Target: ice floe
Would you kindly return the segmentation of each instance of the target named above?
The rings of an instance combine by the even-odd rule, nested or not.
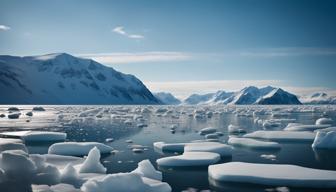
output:
[[[333,122],[334,121],[330,118],[320,118],[316,120],[315,124],[318,125],[331,125]]]
[[[231,156],[232,154],[232,147],[229,145],[224,144],[217,142],[196,142],[194,143],[187,143],[184,148],[184,152],[210,152],[217,153],[221,156]]]
[[[325,132],[323,131],[318,131],[316,135],[315,139],[312,145],[313,148],[322,149],[336,149],[336,131]]]
[[[8,150],[23,150],[21,151],[27,152],[27,149],[25,145],[24,145],[20,139],[14,139],[4,138],[0,138],[0,152]]]
[[[239,126],[230,124],[228,127],[228,132],[231,133],[236,133],[234,134],[241,133],[246,133],[246,130],[243,128]]]
[[[185,152],[181,155],[175,156],[165,157],[158,159],[157,158],[157,163],[159,166],[166,167],[180,167],[199,166],[205,166],[216,163],[220,160],[220,156],[218,153],[208,152]]]
[[[161,150],[163,152],[183,152],[184,150],[184,145],[185,147],[186,143],[172,143],[158,142],[154,142],[153,144],[154,148]]]
[[[292,125],[288,126],[283,130],[288,131],[312,131],[320,129],[323,129],[328,127],[331,125],[321,125],[323,124],[315,125],[296,125],[290,124]]]
[[[48,150],[48,153],[51,154],[64,155],[77,156],[81,156],[88,155],[89,151],[93,148],[96,147],[99,149],[100,153],[110,153],[113,149],[113,148],[107,145],[101,143],[95,142],[63,142],[61,143],[56,143],[50,146]]]
[[[18,137],[22,139],[26,142],[30,142],[47,141],[64,141],[66,138],[66,133],[57,132],[41,131],[17,131],[15,132],[4,132],[0,133],[0,135],[11,137]]]
[[[281,147],[281,145],[280,144],[276,142],[265,141],[255,140],[257,139],[246,138],[230,137],[228,141],[228,144],[232,145],[237,146],[247,147],[255,149],[280,149]]]
[[[214,133],[218,130],[217,129],[212,127],[206,127],[208,128],[204,128],[199,131],[200,136],[201,135],[204,135]]]
[[[243,137],[247,138],[264,139],[275,141],[289,141],[296,142],[294,141],[301,142],[303,141],[308,142],[313,142],[313,141],[315,138],[315,133],[306,131],[254,131],[256,132],[249,133],[244,135]]]
[[[232,182],[247,183],[264,185],[277,186],[300,187],[325,188],[336,188],[336,171],[322,170],[315,169],[298,166],[294,165],[278,164],[257,164],[253,163],[233,162],[229,162],[229,163],[210,165],[208,169],[209,175],[210,178],[216,181],[225,182]]]

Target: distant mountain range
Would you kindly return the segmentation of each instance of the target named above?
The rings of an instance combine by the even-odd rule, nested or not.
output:
[[[154,96],[164,104],[174,105],[178,105],[181,104],[181,101],[175,97],[170,93],[164,92],[157,92],[159,93],[154,93]]]
[[[0,56],[0,89],[1,91],[0,104],[159,104],[161,103],[144,85],[141,81],[134,76],[122,73],[89,59],[80,58],[64,53],[52,54],[37,56],[20,57],[4,55]]]
[[[269,86],[261,88],[258,88],[253,86],[249,86],[242,89],[242,90],[235,92],[218,91],[214,93],[200,94],[193,94],[181,101],[180,101],[171,94],[166,92],[170,99],[161,99],[158,97],[163,103],[168,104],[172,104],[193,105],[202,105],[200,104],[209,105],[221,104],[232,105],[251,105],[255,104],[262,105],[285,105],[316,104],[336,104],[336,96],[329,96],[325,93],[316,93],[309,96],[301,97],[297,96],[282,89]]]

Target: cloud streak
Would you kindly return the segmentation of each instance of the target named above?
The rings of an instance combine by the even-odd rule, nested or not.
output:
[[[4,25],[0,25],[0,31],[7,31],[11,29],[9,26]]]
[[[153,62],[157,62],[178,61],[189,60],[192,58],[191,54],[179,52],[140,52],[138,53],[112,53],[90,54],[86,54],[78,55],[78,56],[86,58],[90,58],[98,62],[105,64],[121,64],[134,63]]]
[[[281,48],[277,48],[257,49],[245,51],[240,52],[239,55],[245,57],[262,57],[266,58],[271,57],[281,57],[302,56],[336,56],[336,49],[334,48],[325,48],[305,47],[285,47]]]
[[[118,26],[116,27],[112,30],[113,32],[126,37],[133,39],[143,39],[144,37],[143,35],[135,34],[130,34],[125,31],[123,26]]]

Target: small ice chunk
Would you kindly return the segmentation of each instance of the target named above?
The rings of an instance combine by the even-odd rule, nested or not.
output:
[[[323,131],[318,131],[316,135],[315,139],[312,145],[313,148],[317,148],[332,149],[336,149],[336,131],[325,132]]]
[[[48,150],[48,153],[51,154],[64,155],[77,156],[81,156],[88,155],[89,152],[92,148],[97,147],[102,154],[106,153],[110,153],[113,149],[113,148],[107,145],[101,143],[95,142],[63,142],[61,143],[56,143],[50,146]]]
[[[246,133],[246,131],[242,128],[239,126],[230,124],[228,127],[228,132],[231,133],[237,133],[235,134],[240,133]]]
[[[26,116],[33,116],[33,113],[30,111],[26,113]]]
[[[320,118],[316,120],[315,124],[318,125],[331,125],[333,122],[334,121],[330,118]]]
[[[231,156],[232,154],[232,147],[229,145],[224,144],[217,142],[198,142],[194,143],[190,143],[186,144],[184,148],[184,152],[210,152],[217,153],[221,156]]]
[[[16,107],[10,107],[6,110],[11,111],[20,111],[20,109]]]
[[[157,163],[159,166],[166,167],[177,167],[196,166],[205,166],[213,164],[219,161],[220,159],[220,155],[216,153],[210,152],[184,152],[182,155],[166,157],[158,159],[157,158]]]
[[[201,135],[204,135],[214,133],[218,130],[217,129],[212,127],[206,127],[208,128],[204,128],[199,131],[200,136]]]
[[[20,117],[21,113],[11,113],[6,116],[10,119],[18,119]]]
[[[264,139],[275,141],[294,141],[301,142],[299,141],[309,142],[313,142],[313,141],[315,137],[315,133],[311,132],[303,131],[254,131],[256,132],[249,133],[244,135],[243,137],[247,138]]]
[[[238,162],[230,162],[228,163],[218,164],[209,166],[208,170],[210,178],[216,181],[227,182],[231,182],[248,183],[264,185],[277,186],[299,187],[312,188],[336,188],[336,171],[322,170],[303,167],[294,165],[278,164],[261,164]]]
[[[79,173],[106,173],[106,169],[100,162],[100,152],[98,148],[97,147],[93,147],[90,151],[87,157],[83,163],[84,164],[79,165]]]
[[[105,142],[113,142],[115,140],[112,138],[107,138],[106,137]]]
[[[208,139],[218,139],[219,137],[216,133],[213,133],[205,135],[205,138]]]
[[[42,107],[38,106],[37,107],[33,107],[33,109],[31,110],[36,111],[44,111],[46,110]]]
[[[272,154],[264,154],[260,155],[261,158],[268,159],[273,161],[276,160],[276,156]]]
[[[145,177],[157,180],[162,181],[162,173],[159,171],[155,170],[154,166],[151,163],[148,159],[147,159],[138,163],[138,167],[134,170],[133,169],[132,173],[136,173],[139,174],[143,177]]]
[[[255,149],[280,149],[281,147],[279,143],[275,142],[266,141],[262,141],[254,139],[248,138],[242,138],[230,137],[228,141],[228,144],[236,146],[240,146],[247,147]]]
[[[160,142],[156,142],[154,143],[153,144],[154,148],[158,149],[164,152],[182,152],[184,151],[184,147],[186,143],[170,143]]]

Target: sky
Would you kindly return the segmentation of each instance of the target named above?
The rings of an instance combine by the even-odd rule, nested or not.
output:
[[[268,85],[279,86],[299,94],[307,94],[318,91],[322,91],[334,94],[336,89],[336,1],[330,0],[176,0],[59,0],[32,0],[28,1],[12,0],[0,0],[0,55],[38,55],[59,52],[66,52],[80,57],[91,58],[125,73],[133,74],[143,81],[148,88],[154,92],[165,91],[171,92],[181,99],[192,93],[204,93],[219,90],[237,90],[249,85],[262,86]]]

